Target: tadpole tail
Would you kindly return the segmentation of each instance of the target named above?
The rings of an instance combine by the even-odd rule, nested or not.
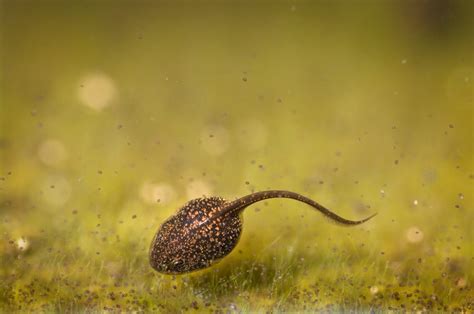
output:
[[[361,224],[369,220],[378,214],[376,213],[364,219],[356,221],[349,220],[342,217],[334,213],[320,204],[304,196],[294,192],[282,190],[270,190],[268,191],[264,191],[258,192],[245,196],[234,201],[229,202],[222,210],[218,216],[224,215],[230,212],[241,211],[247,207],[252,204],[266,199],[275,198],[287,198],[296,200],[307,204],[311,206],[319,211],[328,218],[337,223],[344,225],[356,225]]]

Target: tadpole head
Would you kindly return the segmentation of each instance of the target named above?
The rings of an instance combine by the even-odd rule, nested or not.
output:
[[[182,238],[180,236],[180,232],[173,223],[172,224],[172,218],[161,226],[152,242],[150,250],[150,263],[152,267],[160,273],[171,274],[176,274],[188,272],[193,270],[189,258],[187,258],[190,252]]]

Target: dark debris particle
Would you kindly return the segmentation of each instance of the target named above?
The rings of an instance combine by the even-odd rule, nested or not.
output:
[[[247,82],[247,79],[248,78],[244,77],[241,79],[245,82]]]
[[[137,217],[137,215],[133,215],[132,218],[132,219],[136,219]]]
[[[396,165],[400,164],[399,163],[399,160],[395,160],[394,163]]]

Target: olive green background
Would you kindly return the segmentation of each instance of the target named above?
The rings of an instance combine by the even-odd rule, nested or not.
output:
[[[382,310],[394,309],[427,310],[473,310],[474,231],[473,192],[473,58],[474,18],[472,1],[196,1],[5,1],[1,1],[0,176],[0,310],[98,311],[103,309],[176,311],[189,310]],[[148,246],[159,225],[189,199],[206,193],[231,199],[264,189],[287,189],[312,198],[346,218],[356,220],[378,211],[377,217],[361,226],[345,228],[332,224],[306,205],[287,200],[271,200],[251,206],[244,212],[244,231],[238,247],[220,263],[207,270],[177,277],[156,274],[148,265]]]

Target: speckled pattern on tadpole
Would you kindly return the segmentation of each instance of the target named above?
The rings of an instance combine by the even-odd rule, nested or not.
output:
[[[219,197],[198,198],[190,201],[181,208],[178,212],[163,223],[153,239],[151,245],[149,257],[151,266],[159,272],[169,274],[180,274],[202,269],[208,267],[230,253],[238,242],[242,229],[242,221],[241,214],[243,209],[256,202],[271,198],[288,198],[303,202],[318,210],[333,221],[343,225],[358,225],[372,218],[376,214],[359,221],[353,221],[342,218],[316,202],[306,197],[294,192],[279,190],[256,192],[233,201],[228,201]]]

